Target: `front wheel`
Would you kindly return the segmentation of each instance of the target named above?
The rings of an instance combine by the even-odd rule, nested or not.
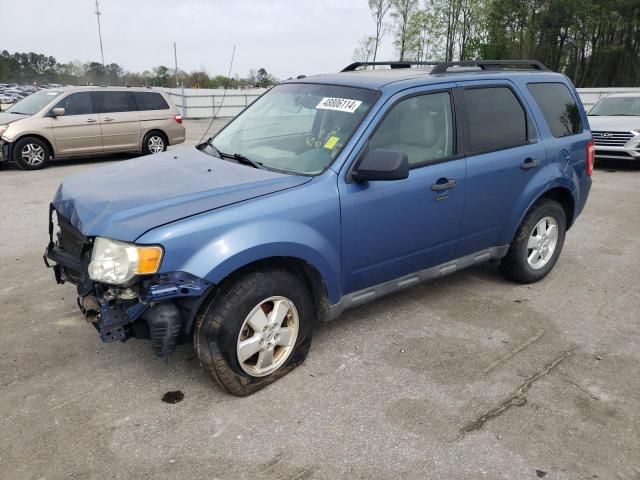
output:
[[[520,283],[532,283],[543,279],[553,268],[563,248],[566,230],[566,215],[562,206],[554,200],[546,199],[536,204],[527,214],[519,228],[507,254],[500,264],[501,271],[508,277]]]
[[[51,155],[50,147],[45,142],[38,138],[34,137],[25,137],[16,142],[13,149],[13,159],[19,168],[26,170],[35,170],[44,168],[47,164]]]
[[[283,376],[305,360],[310,347],[314,315],[310,293],[304,282],[286,270],[271,269],[249,273],[223,286],[199,316],[195,328],[194,345],[202,366],[219,385],[234,395],[245,396],[253,393]]]

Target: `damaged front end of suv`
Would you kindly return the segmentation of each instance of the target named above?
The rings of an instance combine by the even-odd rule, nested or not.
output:
[[[185,272],[158,273],[164,251],[160,245],[140,245],[98,237],[87,237],[66,218],[51,204],[49,212],[49,241],[44,256],[45,264],[54,270],[56,281],[60,284],[68,282],[77,286],[79,307],[86,318],[97,330],[103,342],[125,341],[131,338],[151,339],[152,348],[155,354],[165,359],[173,352],[181,337],[188,334],[201,301],[206,298],[208,291],[213,288],[213,283]]]

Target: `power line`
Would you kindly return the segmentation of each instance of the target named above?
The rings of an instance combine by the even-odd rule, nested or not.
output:
[[[98,0],[95,0],[96,9],[95,13],[97,17],[98,29],[100,45],[101,58],[103,67],[105,66],[103,49],[103,45],[101,33],[101,26],[100,17],[101,13],[99,9],[99,7]]]

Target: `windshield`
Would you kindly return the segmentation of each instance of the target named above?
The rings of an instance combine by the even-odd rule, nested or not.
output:
[[[300,174],[318,174],[325,170],[334,160],[362,120],[377,97],[374,91],[356,88],[316,84],[284,84],[275,87],[257,100],[214,138],[212,143],[223,156],[233,155],[245,157],[265,167]]]
[[[62,93],[58,91],[48,90],[44,90],[30,95],[16,103],[5,111],[11,113],[32,115],[38,112],[50,102]]]
[[[593,107],[589,113],[592,116],[640,116],[640,96],[634,97],[628,96],[630,97],[607,97],[602,99]]]

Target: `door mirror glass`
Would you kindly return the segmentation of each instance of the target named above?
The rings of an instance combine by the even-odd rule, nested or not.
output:
[[[65,114],[65,108],[60,107],[56,107],[51,110],[51,113],[53,117],[64,116]]]
[[[407,154],[401,151],[381,149],[375,149],[367,152],[359,163],[357,167],[352,173],[353,179],[358,182],[371,181],[380,181],[399,180],[407,178],[409,174],[409,163]]]

